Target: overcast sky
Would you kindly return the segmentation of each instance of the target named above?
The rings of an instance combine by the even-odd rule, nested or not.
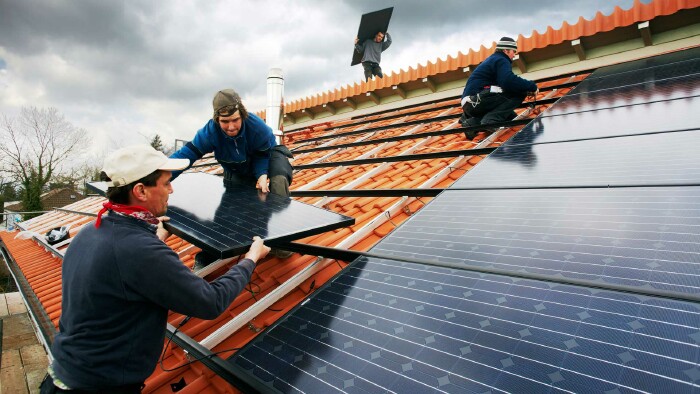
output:
[[[633,0],[406,0],[396,1],[374,0],[268,0],[188,0],[166,1],[96,0],[0,0],[0,113],[14,117],[22,106],[56,107],[71,123],[88,131],[93,155],[132,143],[145,142],[143,135],[159,134],[168,145],[176,138],[189,140],[211,115],[211,98],[218,89],[236,88],[251,113],[264,109],[267,72],[272,67],[282,67],[285,77],[285,101],[292,101],[359,82],[363,79],[361,66],[350,67],[354,41],[362,14],[393,6],[394,10],[389,29],[394,42],[381,58],[384,73],[391,73],[484,45],[488,46],[502,36],[530,36],[533,30],[544,32],[549,25],[558,30],[564,21],[574,24],[580,16],[590,20],[598,10],[607,16],[616,5],[628,10]]]

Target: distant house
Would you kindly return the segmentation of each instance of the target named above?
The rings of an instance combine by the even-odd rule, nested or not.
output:
[[[55,189],[42,194],[41,197],[42,206],[46,211],[54,208],[59,208],[76,202],[85,198],[83,194],[70,187],[65,187],[67,188]],[[5,205],[5,211],[14,212],[20,212],[24,211],[22,201]]]

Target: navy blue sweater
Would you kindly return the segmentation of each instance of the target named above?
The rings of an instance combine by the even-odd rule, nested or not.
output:
[[[154,227],[139,219],[111,213],[102,219],[99,229],[92,223],[86,225],[74,239],[64,257],[62,271],[62,313],[59,324],[60,332],[56,336],[51,348],[55,360],[53,367],[57,377],[72,389],[91,389],[141,383],[153,372],[163,347],[168,310],[204,319],[214,319],[228,307],[248,282],[255,266],[253,261],[245,258],[223,275],[210,283],[197,276],[179,260],[178,255],[156,236]]]
[[[533,92],[537,90],[537,86],[534,82],[524,79],[516,75],[512,71],[511,60],[505,53],[499,52],[495,52],[477,67],[470,76],[464,89],[462,97],[474,95],[480,92],[486,86],[491,86],[495,85],[501,87],[505,94],[510,94],[524,95],[528,92]]]

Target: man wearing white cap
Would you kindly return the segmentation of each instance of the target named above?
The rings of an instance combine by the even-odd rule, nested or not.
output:
[[[59,324],[59,331],[50,348],[54,360],[41,387],[41,393],[69,392],[139,393],[146,378],[153,372],[163,346],[168,310],[204,319],[213,319],[223,313],[248,282],[258,260],[270,251],[257,236],[245,258],[220,277],[210,283],[197,276],[181,262],[176,253],[163,242],[168,235],[158,217],[166,213],[168,197],[172,192],[171,171],[181,170],[190,164],[187,159],[171,159],[147,145],[135,145],[116,151],[105,160],[102,176],[108,187],[108,198],[95,223],[86,225],[73,240],[64,257],[62,271],[62,313]]]
[[[537,85],[532,81],[521,78],[513,73],[511,63],[517,52],[517,43],[511,37],[503,37],[496,43],[496,51],[477,67],[470,76],[467,82],[462,95],[461,104],[464,114],[461,124],[466,127],[510,121],[516,116],[514,109],[518,107],[529,94],[535,94],[538,90]],[[477,130],[464,132],[468,139],[473,139]]]

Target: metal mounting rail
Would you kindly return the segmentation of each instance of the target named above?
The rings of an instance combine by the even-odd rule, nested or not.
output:
[[[414,139],[424,138],[434,136],[446,135],[462,133],[473,130],[482,130],[485,126],[475,126],[446,129],[408,135],[403,135],[391,137],[369,140],[355,142],[343,144],[331,145],[306,149],[294,150],[295,154],[352,147],[376,144],[387,142],[391,142]],[[531,117],[507,122],[492,123],[487,126],[491,127],[511,127],[526,124],[533,120]]]
[[[390,162],[394,162],[429,159],[463,156],[461,155],[468,156],[487,155],[494,151],[497,147],[491,147],[487,148],[483,148],[462,150],[445,151],[423,154],[418,154],[395,156],[370,158],[366,159],[357,160],[339,161],[301,165],[295,165],[293,169],[298,170],[340,166],[357,165]]]
[[[434,197],[446,189],[438,188],[434,189],[420,188],[414,189],[347,189],[325,190],[291,190],[291,197],[401,197],[405,196],[410,197]]]
[[[462,114],[457,114],[447,115],[426,119],[420,119],[418,120],[370,128],[335,134],[330,134],[301,140],[299,141],[307,143],[309,142],[354,135],[368,133],[383,130],[413,125],[429,123],[439,121],[459,118]],[[542,99],[535,102],[525,102],[518,108],[525,108],[533,104],[541,105],[546,104],[551,104],[560,99],[558,98],[552,98],[548,99]],[[484,126],[475,126],[476,129]],[[402,114],[402,116],[406,116],[409,114]],[[383,117],[382,120],[386,120]],[[292,151],[296,153],[293,149]]]
[[[256,390],[243,380],[238,377],[233,371],[231,364],[219,357],[201,344],[175,328],[175,327],[168,323],[166,327],[166,338],[172,338],[172,342],[184,350],[195,359],[203,364],[220,377],[237,387],[243,392],[256,392]]]

